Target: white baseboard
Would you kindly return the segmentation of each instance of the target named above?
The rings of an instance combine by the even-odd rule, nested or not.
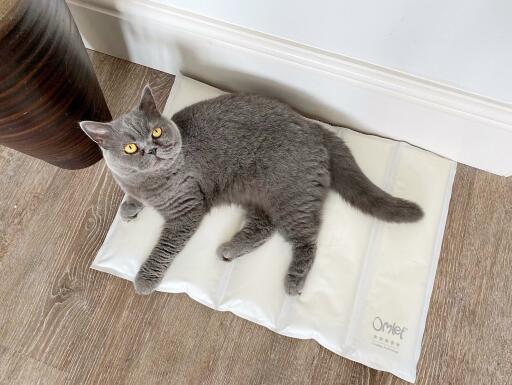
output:
[[[87,46],[96,50],[170,73],[182,72],[225,89],[259,92],[280,98],[309,115],[358,130],[408,142],[457,161],[500,175],[512,175],[512,105],[468,93],[451,87],[253,31],[147,0],[125,0],[121,2],[103,1],[102,7],[78,0],[67,0],[70,8]]]

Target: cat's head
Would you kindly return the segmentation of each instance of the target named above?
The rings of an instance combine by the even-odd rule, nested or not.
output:
[[[89,121],[80,121],[80,126],[85,133],[102,148],[105,161],[112,170],[121,175],[140,172],[155,171],[166,166],[177,158],[181,150],[181,138],[178,128],[175,123],[161,115],[154,100],[150,87],[145,86],[139,105],[132,111],[109,123],[104,123]]]

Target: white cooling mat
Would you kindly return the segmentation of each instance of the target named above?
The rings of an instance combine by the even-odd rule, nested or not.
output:
[[[285,295],[283,284],[286,270],[291,258],[291,248],[278,233],[255,251],[227,264],[216,257],[216,248],[231,237],[242,226],[243,212],[239,207],[216,207],[203,221],[198,231],[173,263],[158,290],[166,292],[185,292],[194,299],[216,310],[228,310],[239,316],[287,336],[304,339],[312,338],[333,352],[376,369],[387,371],[410,382],[415,382],[417,364],[440,250],[456,166],[454,162],[407,144],[323,124],[342,136],[351,149],[360,166],[373,182],[392,194],[417,202],[424,210],[425,216],[420,222],[412,224],[388,224],[363,214],[349,206],[334,192],[330,193],[325,205],[316,258],[302,294],[296,298]],[[117,215],[91,267],[132,281],[157,239],[163,220],[152,208],[145,208],[134,221],[126,223]],[[217,89],[186,77],[178,76],[164,111],[168,117],[189,104],[216,96],[223,93]]]

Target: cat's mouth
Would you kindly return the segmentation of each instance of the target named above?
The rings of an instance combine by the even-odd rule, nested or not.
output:
[[[155,155],[153,158],[153,162],[152,160],[153,165],[160,165],[161,163],[166,161],[170,159],[160,155]]]
[[[163,161],[164,159],[160,157],[156,156],[155,155],[153,162],[155,164],[157,164]]]
[[[173,154],[172,152],[168,152],[164,150],[159,150],[161,151],[158,151],[154,154],[155,162],[158,162],[168,160],[173,158]]]

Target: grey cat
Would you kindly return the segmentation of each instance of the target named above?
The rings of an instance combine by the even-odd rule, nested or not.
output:
[[[195,104],[177,112],[170,121],[159,113],[150,88],[146,85],[139,105],[135,110],[109,123],[85,121],[80,123],[81,127],[102,149],[106,163],[127,197],[120,210],[123,220],[134,219],[144,206],[153,206],[166,220],[158,242],[138,272],[134,283],[136,292],[147,295],[155,290],[173,260],[196,230],[203,217],[214,204],[225,203],[239,204],[247,210],[247,216],[243,228],[229,241],[218,248],[217,255],[224,260],[230,261],[249,252],[264,243],[276,229],[292,244],[293,257],[285,279],[285,291],[291,295],[300,294],[314,259],[323,203],[330,188],[340,193],[345,200],[365,213],[389,222],[411,222],[419,220],[423,214],[419,206],[409,201],[391,196],[375,185],[362,173],[349,149],[341,139],[316,123],[307,120],[285,104],[269,98],[253,94],[229,94]]]

